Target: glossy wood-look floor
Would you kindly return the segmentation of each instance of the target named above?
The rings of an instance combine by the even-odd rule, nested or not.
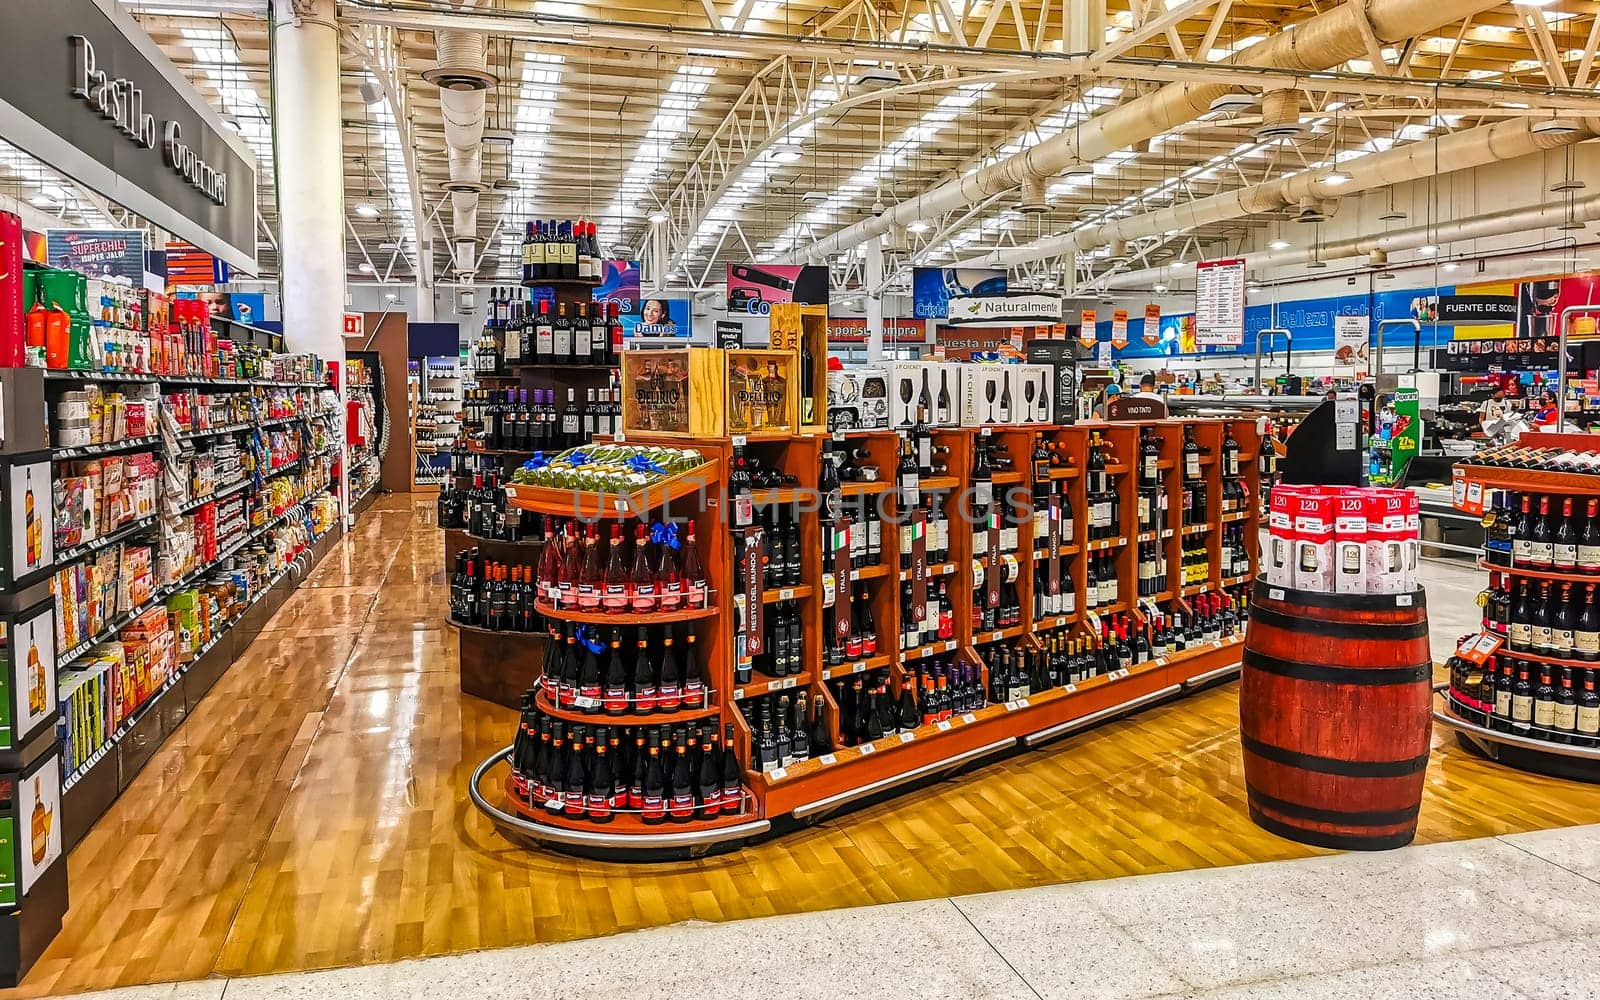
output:
[[[446,602],[440,533],[403,497],[382,500],[316,572],[70,858],[71,906],[65,928],[16,995],[66,993],[119,985],[330,967],[601,934],[691,919],[715,920],[952,895],[1057,882],[1297,857],[1320,852],[1265,834],[1246,819],[1233,684],[787,837],[712,860],[644,867],[609,865],[523,850],[504,841],[469,805],[463,790],[473,765],[509,740],[513,713],[458,694],[453,633],[441,626]],[[1433,842],[1600,821],[1600,789],[1523,775],[1474,758],[1441,739],[1429,771],[1419,842]]]

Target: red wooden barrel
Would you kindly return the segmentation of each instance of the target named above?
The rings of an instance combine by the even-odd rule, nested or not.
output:
[[[1242,660],[1240,725],[1250,817],[1261,827],[1291,840],[1338,849],[1383,850],[1407,845],[1414,839],[1431,736],[1431,661],[1424,592],[1402,595],[1331,595],[1272,586],[1256,581]]]

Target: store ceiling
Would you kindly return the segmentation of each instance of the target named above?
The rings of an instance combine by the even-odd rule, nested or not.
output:
[[[377,0],[343,0],[343,109],[350,277],[413,281],[419,230],[433,255],[438,281],[452,280],[446,159],[438,90],[421,76],[436,63],[432,25],[468,26],[485,14],[519,38],[492,35],[487,61],[501,83],[487,94],[486,126],[513,132],[510,145],[485,144],[482,179],[490,184],[477,217],[480,285],[513,281],[522,224],[529,218],[595,217],[605,246],[638,256],[658,223],[668,232],[672,285],[716,285],[724,264],[785,254],[957,176],[1031,146],[1153,89],[1172,76],[1201,78],[1199,69],[1336,5],[1315,3],[1109,0],[1105,35],[1111,45],[1146,25],[1145,37],[1083,79],[1062,56],[1062,5],[1054,0],[878,0],[866,3],[699,0],[599,4],[497,0],[454,15],[417,8],[450,6],[445,0],[410,0],[400,12],[382,10]],[[1251,134],[1260,110],[1208,114],[1192,125],[1098,160],[1091,175],[1051,177],[1038,215],[1020,212],[1018,190],[924,222],[892,261],[939,263],[1196,198],[1498,120],[1592,94],[1597,4],[1558,0],[1546,7],[1504,5],[1406,42],[1371,45],[1373,59],[1344,63],[1339,78],[1304,80],[1303,137],[1262,143]],[[266,0],[124,0],[173,61],[242,133],[262,162],[261,216],[275,234]],[[1279,214],[1233,219],[1139,240],[1118,265],[1106,250],[1079,263],[1090,274],[1226,252],[1268,228],[1289,241],[1310,242],[1317,227],[1292,225]],[[723,33],[675,39],[638,27],[631,43],[607,29],[629,23]],[[390,75],[403,129],[387,99],[369,105],[361,88]],[[833,259],[840,281],[858,288],[862,262]],[[930,52],[870,50],[873,43],[930,43]],[[1434,82],[1478,85],[1475,92],[1435,92]],[[862,80],[888,63],[888,90]],[[1061,277],[1051,260],[1034,272],[1042,283]],[[276,271],[276,251],[261,247],[263,269]],[[530,11],[555,18],[542,26],[526,19]],[[854,63],[839,43],[860,42]]]

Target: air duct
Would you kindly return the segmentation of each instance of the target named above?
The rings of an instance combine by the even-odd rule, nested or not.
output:
[[[1012,266],[1075,251],[1089,251],[1119,239],[1130,240],[1197,228],[1240,218],[1311,207],[1363,190],[1410,182],[1434,175],[1436,161],[1445,171],[1465,170],[1583,141],[1600,133],[1592,121],[1576,132],[1552,134],[1534,131],[1531,119],[1518,117],[1343,161],[1341,168],[1351,179],[1343,185],[1329,186],[1312,170],[1104,224],[998,251],[999,266]]]
[[[1049,206],[1045,193],[1043,178],[1033,178],[1024,183],[1021,196],[1017,208],[1020,213],[1033,215],[1042,214],[1048,211]]]
[[[1291,89],[1280,89],[1267,92],[1263,97],[1261,121],[1253,130],[1254,137],[1262,141],[1297,138],[1306,132],[1306,126],[1300,121],[1301,103],[1299,91]]]
[[[1164,134],[1207,113],[1212,102],[1236,89],[1222,84],[1173,83],[1121,105],[984,168],[906,198],[889,211],[830,234],[804,252],[828,255],[866,242],[894,224],[947,214],[1022,185],[1029,178],[1047,178],[1061,173],[1071,164],[1095,160],[1140,140]],[[1346,2],[1235,54],[1233,64],[1305,72],[1320,71],[1366,54],[1370,37],[1388,43],[1429,33],[1441,26],[1501,5],[1499,0],[1368,0],[1364,3]]]
[[[484,135],[486,91],[499,81],[487,68],[487,35],[471,31],[440,30],[435,32],[437,66],[422,73],[424,79],[439,86],[449,177],[442,188],[451,195],[453,260],[457,273],[470,274],[477,267],[476,250],[478,239],[478,211],[480,194],[489,188],[482,180],[482,144]]]

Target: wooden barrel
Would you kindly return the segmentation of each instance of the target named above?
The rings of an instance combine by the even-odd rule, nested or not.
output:
[[[1414,839],[1431,736],[1431,661],[1424,592],[1400,595],[1330,595],[1272,586],[1256,581],[1242,660],[1240,727],[1250,817],[1261,827],[1291,840],[1338,849],[1383,850],[1407,845]]]

